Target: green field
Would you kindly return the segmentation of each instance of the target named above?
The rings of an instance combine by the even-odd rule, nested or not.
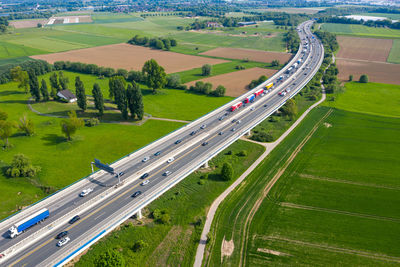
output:
[[[213,222],[213,231],[214,241],[209,248],[211,254],[206,261],[206,266],[237,266],[240,261],[246,266],[264,266],[266,261],[271,266],[328,266],[337,264],[343,266],[389,266],[398,264],[400,260],[400,248],[396,238],[400,235],[400,201],[399,197],[400,183],[398,179],[400,168],[398,137],[400,133],[400,121],[393,117],[394,104],[389,102],[388,107],[383,108],[374,101],[382,94],[395,92],[399,88],[389,88],[384,85],[349,83],[346,87],[346,92],[331,105],[336,108],[321,107],[311,112],[296,130],[275,149],[247,179],[247,183],[230,195],[220,207]],[[221,265],[221,246],[224,236],[227,241],[233,239],[235,247],[232,255],[224,258]],[[285,168],[266,198],[261,197],[263,189],[280,168]],[[310,131],[318,121],[316,131],[291,161],[287,159]],[[357,113],[353,112],[353,106],[358,107]],[[260,206],[255,206],[258,200],[262,200]],[[244,218],[250,217],[247,225]],[[366,113],[380,114],[380,116],[372,115]],[[321,120],[324,115],[328,116]]]
[[[351,35],[363,37],[380,38],[400,38],[400,30],[385,28],[378,28],[370,27],[362,25],[350,24],[323,23],[321,27],[321,30],[330,32],[335,33],[341,35]]]
[[[374,115],[397,117],[400,117],[400,107],[399,103],[400,95],[400,86],[397,85],[374,83],[363,84],[356,82],[350,82],[345,84],[346,93],[337,95],[334,102],[329,101],[324,103],[327,105],[348,111],[357,112]]]
[[[393,44],[388,57],[387,62],[393,63],[400,64],[400,40],[398,39],[394,39],[393,42]]]
[[[260,156],[265,148],[252,143],[239,140],[222,152],[210,162],[211,169],[194,172],[147,207],[151,211],[155,209],[167,210],[171,217],[171,222],[167,225],[156,223],[150,218],[143,219],[144,225],[134,226],[129,222],[103,239],[92,247],[89,252],[82,256],[76,266],[92,266],[97,258],[108,249],[114,249],[120,252],[126,260],[126,266],[193,266],[194,258],[206,214],[206,209],[213,201],[224,190],[247,168]],[[220,167],[225,160],[234,166],[235,173],[233,181],[222,181],[219,177]],[[148,245],[141,251],[135,253],[132,249],[132,245],[141,239]],[[204,185],[199,184],[201,176],[208,172],[208,179],[204,180]],[[239,152],[244,150],[249,153],[246,157],[237,156]]]

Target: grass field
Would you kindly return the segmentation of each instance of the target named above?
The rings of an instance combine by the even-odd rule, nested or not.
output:
[[[324,103],[327,105],[348,111],[356,112],[374,115],[396,117],[400,117],[400,107],[399,103],[400,95],[400,86],[396,85],[377,83],[362,84],[357,82],[351,82],[345,84],[346,93],[337,95],[334,102],[329,101]]]
[[[398,137],[400,133],[400,121],[393,117],[393,104],[389,104],[387,109],[381,109],[382,105],[373,104],[367,105],[356,113],[350,111],[353,105],[358,106],[368,100],[373,102],[381,93],[392,89],[373,84],[364,85],[351,83],[348,86],[360,86],[359,90],[348,87],[345,93],[331,105],[337,108],[321,107],[311,112],[302,124],[280,145],[261,164],[247,179],[246,183],[227,198],[219,209],[213,223],[213,242],[209,247],[211,253],[206,262],[206,266],[237,266],[240,261],[246,266],[264,266],[266,261],[270,266],[324,266],[338,264],[344,266],[389,266],[398,264],[400,260],[400,248],[396,240],[400,233],[399,197],[400,184],[397,178],[400,167]],[[229,256],[225,256],[221,265],[221,245],[224,239],[234,241],[234,252]],[[316,131],[296,154],[291,154],[307,136],[318,120]],[[274,177],[280,177],[267,196],[261,194],[267,184]],[[381,117],[360,112],[380,112]],[[361,89],[368,90],[364,95]],[[328,116],[321,120],[324,115]]]
[[[193,266],[194,257],[206,213],[206,208],[211,205],[212,201],[236,179],[263,152],[264,148],[255,144],[239,140],[224,151],[211,161],[211,170],[202,170],[192,174],[162,196],[149,205],[148,210],[156,209],[167,210],[171,217],[171,223],[167,225],[155,223],[149,219],[144,219],[144,226],[133,226],[129,222],[119,230],[112,233],[93,246],[89,252],[80,258],[76,266],[92,266],[98,256],[108,249],[115,249],[121,252],[125,259],[128,266]],[[234,179],[228,182],[220,180],[218,175],[221,166],[224,161],[229,161],[234,168]],[[132,244],[142,239],[148,246],[141,251],[135,253],[132,249]],[[200,177],[206,173],[210,174],[204,185],[199,185]],[[245,157],[241,157],[236,154],[244,150],[249,154]],[[228,155],[228,151],[233,152]]]
[[[400,40],[398,39],[394,39],[393,42],[393,44],[387,60],[387,62],[400,64]]]
[[[362,25],[347,24],[325,23],[321,25],[321,30],[322,30],[342,35],[350,35],[366,37],[377,38],[400,38],[400,30],[391,29],[387,28],[378,28],[370,27]]]

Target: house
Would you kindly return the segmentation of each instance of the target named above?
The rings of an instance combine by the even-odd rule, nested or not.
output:
[[[77,98],[76,97],[71,91],[67,90],[62,90],[57,93],[57,96],[64,100],[65,101],[69,103],[71,103],[77,101]]]
[[[218,28],[223,27],[220,23],[216,22],[207,22],[207,27],[210,28]]]
[[[249,21],[251,22],[239,22],[238,25],[241,26],[247,26],[254,25],[258,24],[254,21]]]

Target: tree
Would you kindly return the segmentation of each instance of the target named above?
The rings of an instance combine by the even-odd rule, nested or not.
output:
[[[34,128],[34,124],[31,118],[30,120],[25,113],[23,116],[24,117],[20,117],[17,127],[20,131],[25,132],[25,133],[27,136],[31,136],[33,135],[35,131]]]
[[[41,97],[40,92],[38,80],[36,75],[32,70],[29,74],[29,82],[30,92],[32,96],[33,97],[34,97],[36,102],[40,101]]]
[[[297,105],[294,99],[289,99],[281,109],[283,114],[287,116],[292,120],[296,117],[297,113]]]
[[[212,67],[211,65],[207,64],[206,64],[202,66],[202,76],[207,76],[211,75]]]
[[[49,99],[49,94],[46,81],[43,79],[42,78],[41,83],[40,91],[44,101],[48,101]]]
[[[168,88],[178,88],[181,84],[181,79],[179,74],[172,74],[168,76],[167,77],[167,84],[166,84]]]
[[[1,138],[4,144],[4,148],[8,148],[9,146],[8,138],[12,135],[15,127],[15,124],[12,122],[4,120],[0,120],[0,140]]]
[[[85,91],[84,85],[79,76],[78,75],[75,79],[75,84],[77,101],[78,107],[84,111],[87,109],[87,103]]]
[[[220,85],[218,85],[218,86],[213,93],[215,96],[220,97],[224,96],[226,92],[226,88],[224,86]]]
[[[126,82],[124,78],[120,76],[117,76],[110,78],[113,80],[110,84],[110,94],[114,94],[115,104],[116,102],[118,108],[121,112],[124,119],[128,119],[128,112],[127,99],[125,86]]]
[[[62,134],[63,132],[67,139],[69,141],[70,141],[72,136],[76,133],[76,131],[84,125],[84,120],[80,118],[78,118],[75,111],[73,110],[68,113],[69,117],[68,119],[65,119],[61,121],[61,128]]]
[[[272,67],[279,66],[280,62],[277,60],[273,60],[271,63],[271,65]]]
[[[3,120],[7,120],[8,116],[7,112],[0,110],[0,121]]]
[[[163,88],[166,84],[166,74],[163,67],[159,66],[157,62],[153,59],[150,60],[145,62],[144,67],[143,65],[142,71],[145,77],[146,83],[149,87],[153,89],[153,93],[157,93],[157,89]]]
[[[10,167],[6,169],[6,175],[10,177],[34,177],[41,169],[40,167],[36,166],[32,166],[32,165],[29,158],[22,154],[16,154],[14,156]]]
[[[232,179],[233,177],[233,169],[231,165],[229,163],[225,162],[222,167],[221,171],[221,175],[220,173],[222,179],[226,181],[228,181]]]
[[[349,75],[349,81],[353,81],[353,75]]]
[[[166,38],[167,39],[162,39],[162,41],[164,45],[164,49],[166,50],[170,50],[171,46],[171,42],[170,39]]]
[[[99,112],[99,116],[101,117],[103,115],[104,111],[104,101],[102,93],[100,87],[96,82],[93,86],[92,94],[94,99],[94,103],[96,108]]]
[[[54,99],[59,91],[60,91],[60,86],[58,82],[58,79],[57,74],[55,71],[50,77],[51,92],[50,93],[51,97]]]
[[[24,88],[26,94],[27,93],[28,93],[29,80],[29,76],[27,72],[28,71],[23,71],[21,67],[19,66],[16,67],[10,70],[11,76],[14,81],[19,82],[18,87],[19,88]]]
[[[58,77],[59,79],[59,83],[62,90],[66,90],[68,89],[68,85],[69,81],[68,77],[64,77],[64,75],[62,71],[60,71]]]
[[[125,87],[126,85],[126,81],[124,77],[120,76],[114,76],[109,79],[109,96],[111,99],[115,99],[115,91],[121,87]]]
[[[368,76],[365,74],[364,74],[360,76],[359,82],[362,83],[368,83]]]
[[[143,119],[144,112],[144,108],[141,91],[138,85],[137,85],[133,80],[132,85],[128,85],[127,94],[128,107],[131,113],[132,118],[135,118],[136,115],[139,121]]]
[[[95,266],[98,267],[125,267],[126,265],[124,257],[117,251],[109,248],[106,252],[102,253],[95,261]]]
[[[42,28],[44,26],[40,23],[37,23],[37,28]]]
[[[165,48],[164,45],[163,41],[159,39],[158,38],[155,42],[155,48],[160,49],[164,49]]]
[[[132,248],[133,251],[136,252],[142,251],[144,248],[148,246],[148,244],[142,240],[140,240],[136,242],[135,243]]]

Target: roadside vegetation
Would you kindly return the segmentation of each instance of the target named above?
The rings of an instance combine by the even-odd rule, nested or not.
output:
[[[182,266],[193,266],[194,257],[205,220],[206,210],[217,196],[239,177],[262,153],[264,148],[256,144],[239,140],[233,144],[209,162],[210,169],[200,169],[186,178],[147,207],[146,217],[141,220],[130,220],[121,226],[119,230],[113,232],[92,247],[75,265],[80,266],[94,266],[99,259],[110,250],[119,254],[128,266],[157,266],[161,265]]]

